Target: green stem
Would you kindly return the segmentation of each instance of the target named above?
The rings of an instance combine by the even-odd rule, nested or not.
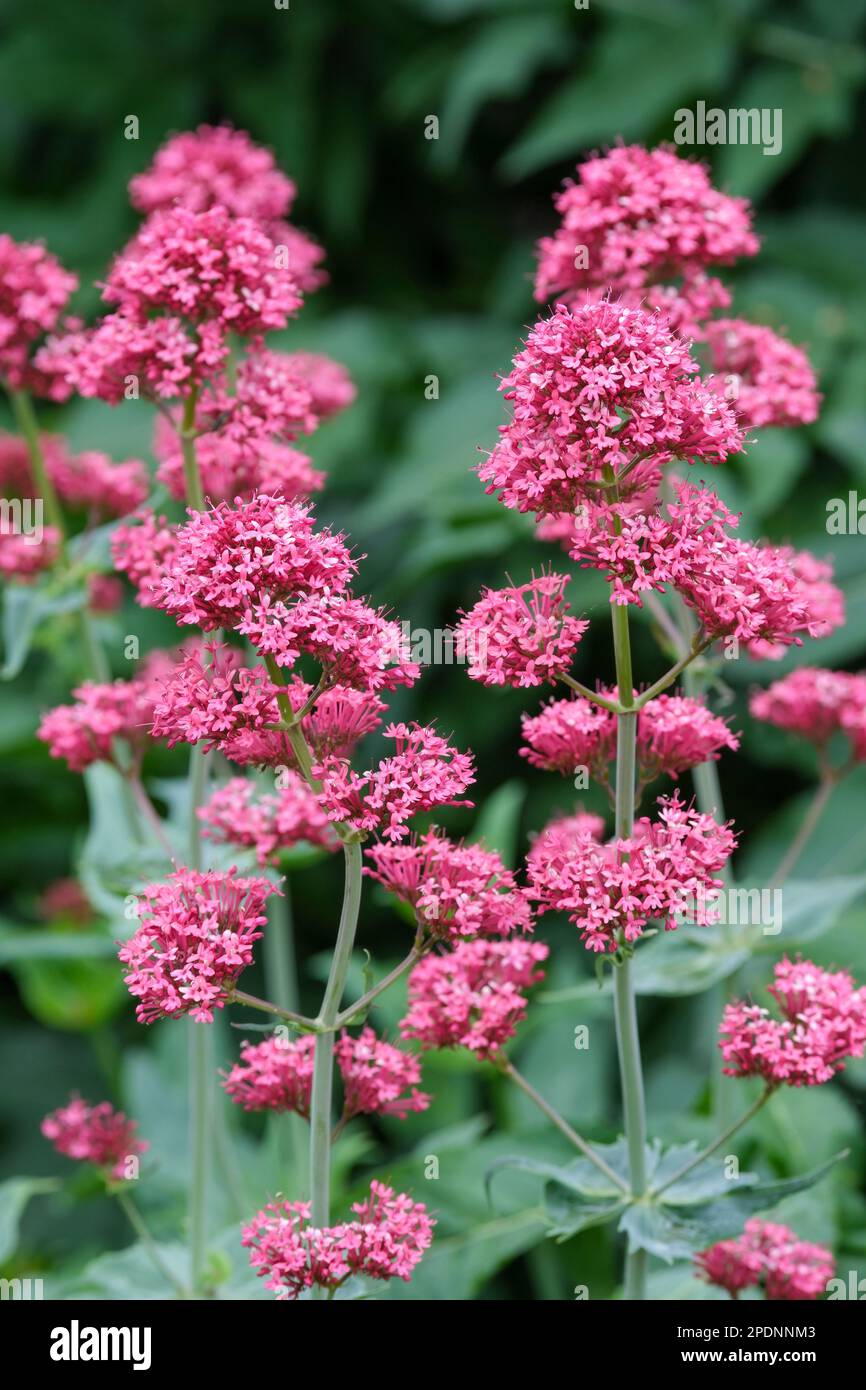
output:
[[[282,896],[272,895],[267,904],[268,925],[264,938],[264,970],[268,997],[281,1007],[296,1012],[298,1007],[298,990],[289,882],[286,877]],[[307,1145],[306,1126],[304,1120],[296,1114],[276,1114],[269,1117],[269,1135],[275,1149],[280,1171],[290,1156],[294,1182],[299,1189],[307,1190]]]
[[[188,1212],[191,1286],[197,1291],[200,1287],[206,1253],[207,1231],[207,1200],[210,1172],[210,1151],[209,1147],[211,1074],[213,1065],[210,1026],[188,1019],[189,1037],[190,1114],[190,1181],[188,1199]]]
[[[195,419],[198,396],[198,388],[193,388],[184,404],[180,435],[185,480],[186,496],[189,507],[197,511],[205,511],[205,502],[200,473],[197,462],[195,446]]]
[[[123,1191],[115,1190],[114,1195],[155,1268],[159,1273],[174,1290],[179,1298],[185,1300],[189,1298],[189,1293],[182,1283],[175,1276],[167,1265],[151,1235],[143,1218],[131,1198]]]
[[[499,1070],[516,1084],[571,1144],[575,1147],[617,1188],[625,1195],[629,1196],[629,1187],[583,1137],[568,1124],[565,1120],[517,1070],[507,1058],[502,1056],[494,1062]]]
[[[654,1198],[680,1181],[720,1148],[723,1144],[750,1121],[766,1103],[777,1089],[776,1085],[769,1084],[754,1103],[736,1120],[725,1128],[713,1142],[679,1169],[659,1187],[653,1189],[652,1194]]]
[[[11,391],[10,396],[17,424],[27,446],[38,495],[42,498],[50,525],[59,532],[62,544],[65,540],[65,526],[62,512],[57,495],[48,473],[43,453],[37,419],[30,396],[24,391]]]
[[[331,1030],[319,1035],[316,1040],[310,1119],[311,1222],[315,1228],[329,1225],[330,1198],[331,1122],[334,1038]],[[325,1029],[335,1029],[352,954],[360,904],[362,881],[362,853],[359,843],[349,842],[343,845],[345,868],[344,896],[336,943],[326,988],[317,1022]]]
[[[559,680],[582,697],[612,713],[616,713],[619,707],[616,702],[593,691],[566,673],[558,675]]]
[[[239,990],[234,989],[226,1002],[235,1003],[261,1011],[294,1025],[303,1031],[316,1032],[322,1031],[316,1021],[297,1014],[282,1007]]]
[[[627,955],[614,969],[615,1020],[631,1193],[634,1199],[640,1199],[645,1193],[647,1184],[645,1154],[646,1128],[643,1076],[635,997],[630,959]],[[615,831],[617,838],[629,838],[633,832],[635,793],[636,730],[637,716],[634,701],[628,610],[626,605],[612,605],[613,638],[619,699],[624,712],[617,716],[617,743]],[[631,1301],[646,1299],[647,1252],[640,1250],[627,1252],[623,1296]]]
[[[426,951],[416,946],[402,962],[395,967],[357,1001],[339,1015],[336,1021],[336,1028],[348,1026],[365,1013],[372,1003],[393,984],[417,964]]]
[[[786,881],[790,873],[797,863],[805,847],[815,830],[836,785],[837,778],[824,774],[816,789],[812,800],[797,833],[772,878],[770,884],[770,889],[778,888]]]

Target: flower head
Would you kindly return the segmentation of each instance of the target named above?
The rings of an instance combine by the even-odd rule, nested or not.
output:
[[[817,417],[820,401],[813,370],[804,352],[768,328],[737,319],[719,319],[709,324],[706,331],[713,369],[718,374],[707,383],[730,400],[741,424],[748,429],[770,426],[784,427],[812,423]]]
[[[448,954],[427,956],[416,965],[409,976],[408,1011],[399,1028],[404,1039],[417,1039],[424,1049],[464,1046],[482,1059],[493,1057],[514,1034],[526,1013],[525,991],[544,977],[537,965],[549,955],[546,945],[516,938],[506,941],[461,941]]]
[[[263,1208],[243,1230],[242,1244],[250,1250],[250,1264],[280,1300],[292,1299],[313,1286],[334,1290],[354,1273],[384,1281],[395,1277],[407,1280],[431,1242],[435,1222],[428,1216],[426,1207],[374,1180],[368,1200],[352,1205],[353,1219],[328,1228],[311,1227],[309,1203],[278,1202]]]
[[[150,1023],[161,1017],[177,1017],[187,1013],[200,1022],[212,1022],[214,1009],[223,1008],[241,973],[253,960],[253,942],[263,935],[259,929],[265,922],[264,903],[277,889],[262,878],[238,878],[234,868],[227,872],[179,870],[164,883],[149,885],[141,892],[140,927],[117,954],[126,968],[125,980],[130,993],[138,999],[136,1014],[139,1022]]]
[[[243,504],[239,498],[235,507],[222,503],[204,512],[194,512],[177,533],[175,545],[162,577],[159,606],[182,622],[208,630],[238,627],[252,604],[262,605],[265,595],[276,599],[344,589],[356,567],[341,537],[324,528],[316,532],[310,508],[261,493]]]
[[[113,264],[103,290],[103,298],[127,317],[143,322],[156,311],[196,324],[212,322],[225,334],[257,335],[272,329],[283,329],[302,301],[295,281],[287,268],[281,268],[272,241],[251,218],[232,216],[224,207],[217,205],[199,213],[178,206],[152,213]]]
[[[474,780],[473,755],[459,752],[429,726],[393,724],[384,729],[384,736],[395,740],[395,753],[381,761],[375,769],[361,774],[355,772],[344,762],[331,756],[313,769],[322,782],[321,804],[332,820],[345,823],[361,835],[376,831],[387,839],[402,840],[408,836],[408,822],[415,814],[442,806],[473,805],[458,798]]]
[[[551,682],[570,668],[578,643],[588,627],[588,621],[568,616],[568,605],[563,596],[568,577],[552,573],[542,575],[523,585],[499,590],[485,589],[482,597],[457,624],[456,636],[461,648],[468,654],[467,675],[489,686],[507,684],[522,687]]]
[[[801,1241],[790,1228],[753,1218],[746,1222],[743,1235],[736,1239],[719,1242],[696,1256],[697,1269],[708,1282],[724,1288],[734,1297],[749,1286],[763,1287],[767,1300],[814,1300],[824,1292],[836,1266],[831,1253],[823,1247]]]
[[[291,603],[265,597],[251,604],[238,628],[264,656],[272,656],[283,669],[290,669],[305,652],[319,663],[328,684],[338,684],[365,694],[414,683],[420,671],[419,664],[408,659],[407,643],[400,623],[349,593],[314,592],[303,595]]]
[[[740,744],[723,719],[711,713],[699,699],[661,694],[639,709],[637,720],[637,754],[640,781],[644,784],[663,774],[676,779],[682,772],[719,756],[722,747],[736,749]],[[586,767],[594,779],[606,784],[609,776],[609,766],[616,755],[616,715],[582,697],[550,701],[536,716],[522,715],[523,735],[527,746],[519,751],[534,766],[572,776],[579,767]]]
[[[40,243],[18,243],[5,233],[0,235],[0,376],[13,390],[24,389],[47,395],[56,395],[50,380],[41,380],[31,361],[34,349],[40,339],[54,330],[70,296],[79,283]]]
[[[233,1101],[247,1111],[293,1112],[304,1118],[309,1118],[313,1077],[315,1038],[314,1034],[304,1034],[291,1040],[281,1035],[275,1035],[255,1044],[245,1041],[241,1043],[241,1057],[222,1078],[224,1088]]]
[[[58,1152],[69,1158],[90,1163],[107,1170],[111,1179],[122,1180],[128,1176],[127,1163],[147,1151],[149,1144],[137,1137],[137,1124],[105,1102],[92,1106],[78,1096],[73,1095],[67,1105],[52,1112],[42,1120],[41,1133],[51,1141]]]
[[[201,125],[195,130],[173,136],[158,149],[149,169],[133,177],[129,184],[130,199],[136,209],[147,214],[180,206],[198,214],[219,205],[235,216],[265,221],[287,216],[296,194],[295,184],[278,169],[270,151],[254,143],[246,132],[224,125],[217,126]]]
[[[419,927],[436,936],[455,941],[465,938],[506,936],[513,931],[531,931],[532,913],[526,897],[518,888],[514,875],[503,863],[499,855],[476,844],[455,843],[436,831],[432,830],[406,844],[378,843],[366,851],[370,866],[364,871],[415,909]]]
[[[129,392],[157,401],[185,398],[205,381],[222,370],[229,353],[225,329],[216,321],[202,322],[193,332],[181,316],[165,315],[141,318],[125,313],[109,313],[92,328],[71,330],[48,340],[36,356],[36,365],[61,374],[70,388],[87,398],[98,398],[113,406],[129,398]]]
[[[48,744],[51,757],[65,759],[71,771],[82,772],[96,761],[114,761],[115,739],[122,739],[130,746],[135,760],[140,759],[147,744],[154,711],[155,689],[148,679],[134,678],[106,683],[86,682],[72,691],[76,703],[56,707],[43,716],[36,737]]]
[[[686,345],[661,315],[603,300],[571,310],[560,304],[549,317],[536,324],[500,388],[513,404],[512,420],[500,430],[501,438],[478,474],[508,508],[546,513],[571,512],[584,501],[593,499],[608,476],[621,474],[624,487],[634,459],[650,459],[655,468],[678,457],[718,463],[742,447],[742,435],[729,404],[694,377],[699,370]]]
[[[774,983],[767,988],[777,1006],[780,1017],[776,1017],[765,1007],[737,1000],[726,1007],[720,1026],[720,1046],[727,1076],[762,1076],[769,1084],[798,1086],[823,1084],[843,1068],[845,1057],[861,1056],[866,1046],[866,989],[858,989],[847,972],[828,972],[810,962],[785,958],[775,966]]]
[[[527,857],[530,897],[539,903],[541,911],[563,911],[578,928],[587,950],[615,951],[620,943],[637,940],[651,920],[661,920],[669,931],[688,913],[702,926],[713,920],[712,895],[722,882],[716,877],[737,843],[728,825],[718,825],[712,817],[692,810],[676,796],[658,798],[658,819],[644,817],[637,821],[632,837],[600,845],[587,833],[567,837],[556,825],[554,833],[541,832]]]
[[[356,390],[345,367],[324,355],[300,351],[288,354],[293,368],[305,382],[311,393],[314,412],[320,419],[328,418],[351,405],[356,396]]]
[[[143,508],[115,529],[111,541],[112,559],[116,569],[126,575],[138,591],[137,600],[141,607],[155,607],[159,602],[161,577],[176,548],[177,525],[168,522],[166,516],[157,516],[150,508]]]
[[[823,748],[834,734],[842,732],[850,738],[853,756],[856,761],[866,760],[866,675],[803,666],[773,683],[765,690],[756,692],[750,699],[750,711],[755,718],[811,740]]]
[[[365,1026],[356,1038],[344,1031],[334,1044],[334,1055],[342,1078],[344,1093],[343,1117],[347,1119],[359,1114],[384,1114],[403,1119],[410,1113],[426,1110],[430,1103],[430,1095],[415,1089],[421,1078],[421,1067],[416,1057],[377,1037],[371,1027]]]
[[[639,291],[680,278],[690,288],[708,267],[732,264],[738,257],[755,255],[760,245],[752,232],[748,201],[728,196],[713,188],[704,165],[681,157],[670,147],[647,150],[635,145],[615,147],[578,165],[578,182],[569,181],[554,201],[562,223],[553,236],[541,239],[536,284],[536,299],[563,298],[589,288]]]
[[[337,843],[329,832],[328,822],[316,798],[299,773],[287,768],[281,776],[280,790],[274,794],[257,795],[254,785],[244,778],[233,778],[217,789],[198,813],[204,825],[203,835],[215,841],[252,848],[260,865],[278,862],[280,852],[303,842],[331,849],[337,848]]]

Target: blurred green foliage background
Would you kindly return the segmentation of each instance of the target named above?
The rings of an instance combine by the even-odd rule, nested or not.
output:
[[[21,239],[41,238],[81,277],[80,312],[93,314],[105,265],[137,226],[124,189],[170,132],[227,118],[270,146],[300,187],[294,218],[326,244],[331,284],[310,301],[284,340],[345,361],[358,384],[358,403],[311,440],[312,457],[330,476],[318,510],[354,537],[368,591],[418,628],[444,628],[485,582],[519,581],[553,554],[533,539],[531,524],[486,497],[471,468],[505,416],[496,383],[532,317],[532,243],[555,223],[550,196],[584,153],[622,138],[652,145],[671,137],[679,105],[783,107],[784,150],[774,159],[752,146],[704,149],[719,185],[754,199],[763,253],[731,275],[737,312],[774,325],[810,350],[826,400],[819,422],[807,430],[768,433],[712,481],[743,517],[742,530],[833,555],[849,604],[846,628],[772,666],[734,661],[714,698],[743,732],[743,752],[720,765],[727,803],[743,835],[738,871],[764,880],[803,809],[814,770],[809,750],[748,720],[747,690],[800,662],[858,668],[866,649],[866,557],[863,538],[826,535],[826,501],[866,485],[866,207],[862,176],[865,0],[830,7],[822,0],[592,0],[588,11],[559,0],[292,0],[289,10],[232,0],[140,1],[135,5],[4,2],[0,8],[0,227]],[[152,1142],[158,1170],[141,1197],[167,1238],[180,1212],[186,1147],[178,1027],[136,1028],[112,957],[59,962],[36,958],[21,937],[41,931],[33,904],[47,884],[74,871],[88,824],[84,786],[33,740],[38,712],[66,697],[84,662],[73,625],[56,627],[3,696],[0,873],[4,1015],[0,1139],[4,1173],[69,1174],[38,1134],[39,1119],[75,1086],[92,1098],[122,1098]],[[537,1183],[503,1178],[491,1213],[481,1178],[492,1157],[515,1150],[552,1157],[562,1152],[521,1100],[456,1056],[431,1059],[424,1078],[438,1098],[429,1114],[346,1138],[338,1154],[344,1184],[365,1164],[418,1190],[422,1155],[440,1155],[438,1250],[400,1297],[568,1298],[578,1282],[605,1298],[616,1285],[611,1233],[591,1231],[559,1248],[541,1242]],[[573,801],[569,784],[527,769],[517,753],[520,709],[537,707],[534,695],[480,690],[454,667],[436,667],[392,702],[396,713],[431,720],[476,752],[487,836],[514,859],[549,815]],[[785,1175],[853,1144],[847,1170],[792,1203],[790,1219],[803,1237],[829,1241],[852,1266],[866,1259],[866,1205],[853,1177],[862,1161],[865,1069],[856,1063],[834,1087],[779,1097],[754,1129],[750,1147],[759,1165]],[[620,1124],[608,1000],[589,991],[577,1004],[535,1005],[520,1042],[521,1065],[570,1119],[604,1139]],[[715,993],[676,1002],[649,998],[642,1005],[652,1131],[700,1137],[708,1119]],[[128,1237],[109,1205],[67,1187],[30,1207],[15,1268],[44,1269],[71,1290],[142,1289],[136,1257],[87,1262]],[[150,457],[151,410],[78,401],[42,416],[77,447]],[[328,861],[291,875],[303,991],[312,1007],[334,923],[335,866]],[[802,867],[806,877],[862,873],[866,844],[862,773],[837,791]],[[587,683],[612,677],[604,582],[578,573],[571,602],[594,619],[576,674]],[[810,953],[866,975],[866,909],[850,907]],[[377,891],[368,892],[360,939],[380,967],[403,953],[406,928]],[[172,623],[130,605],[105,635],[115,674],[126,675],[121,636],[138,633],[144,649],[176,640]],[[275,1189],[273,1152],[257,1157],[248,1125],[239,1139],[248,1212]],[[587,969],[569,929],[546,922],[556,988],[579,981]],[[664,668],[645,621],[636,634],[637,673],[650,680]],[[659,1293],[693,1296],[688,1270],[656,1275]],[[213,1229],[234,1230],[231,1199],[216,1192]],[[467,811],[442,817],[455,832],[478,832],[478,817]],[[157,753],[152,771],[179,777],[184,759]],[[573,1026],[592,1022],[590,1053],[574,1052]],[[220,1025],[220,1059],[234,1055],[238,1038]],[[401,1004],[390,999],[377,1022],[393,1029]],[[749,966],[744,988],[766,977],[767,963]],[[124,139],[126,116],[139,117],[139,140]],[[439,139],[424,138],[427,116],[438,116]],[[424,398],[429,376],[439,378],[439,399]]]

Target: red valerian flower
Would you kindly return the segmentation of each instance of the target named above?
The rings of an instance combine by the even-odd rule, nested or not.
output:
[[[367,1200],[352,1205],[353,1219],[328,1228],[311,1227],[309,1203],[276,1202],[262,1209],[243,1230],[242,1244],[250,1250],[250,1265],[280,1300],[294,1299],[313,1286],[336,1290],[352,1273],[386,1281],[396,1277],[407,1280],[431,1243],[435,1221],[428,1216],[426,1207],[374,1180]]]
[[[507,941],[461,941],[448,954],[426,956],[413,969],[409,977],[407,1013],[400,1026],[401,1037],[418,1040],[425,1049],[465,1047],[482,1059],[494,1057],[513,1035],[526,1013],[525,991],[543,978],[543,972],[535,967],[549,955],[545,944],[514,938]]]
[[[824,1293],[835,1269],[832,1253],[823,1247],[800,1240],[790,1228],[753,1218],[746,1222],[743,1235],[735,1239],[719,1242],[696,1256],[695,1261],[699,1271],[706,1281],[726,1289],[734,1299],[743,1289],[753,1286],[763,1288],[767,1301],[814,1300]]]
[[[765,1007],[736,1000],[725,1008],[720,1027],[720,1048],[726,1064],[725,1075],[742,1077],[759,1075],[772,1085],[811,1086],[829,1081],[844,1065],[845,1057],[860,1057],[866,1047],[866,988],[857,988],[848,972],[828,972],[806,960],[791,961],[786,957],[775,966],[774,983],[767,988],[782,1015],[778,1019]]]
[[[140,926],[117,954],[126,968],[125,981],[130,992],[139,1001],[135,1012],[139,1022],[151,1023],[160,1018],[189,1014],[199,1022],[212,1022],[214,1009],[223,1008],[240,975],[253,959],[253,943],[262,936],[265,901],[278,890],[264,878],[237,878],[234,867],[227,872],[178,870],[163,883],[148,885],[141,894]]]
[[[482,936],[503,937],[514,931],[524,932],[532,929],[532,912],[526,897],[518,888],[514,875],[503,863],[499,855],[477,844],[454,843],[435,829],[405,844],[376,844],[365,852],[372,867],[365,867],[366,873],[413,908],[420,928],[436,936],[452,940]]]
[[[568,616],[569,604],[563,599],[567,576],[550,573],[535,577],[524,585],[497,590],[485,589],[480,600],[465,614],[454,630],[458,649],[467,656],[467,675],[488,686],[503,685],[526,687],[554,681],[571,667],[578,643],[589,626],[588,621]]]
[[[130,1159],[136,1159],[150,1148],[148,1142],[137,1138],[137,1124],[105,1102],[92,1106],[77,1095],[73,1095],[67,1105],[52,1112],[42,1120],[41,1133],[51,1141],[57,1151],[68,1158],[91,1163],[106,1170],[112,1179],[119,1181],[129,1177],[127,1166]]]

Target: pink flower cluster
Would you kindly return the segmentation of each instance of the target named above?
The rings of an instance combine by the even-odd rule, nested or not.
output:
[[[586,948],[595,951],[615,951],[621,944],[636,941],[651,920],[661,920],[670,931],[686,916],[705,926],[713,920],[712,906],[706,905],[722,881],[715,877],[729,858],[737,842],[730,828],[688,807],[676,796],[658,798],[658,819],[640,818],[631,837],[601,845],[587,832],[569,838],[555,821],[552,834],[544,830],[536,839],[527,857],[530,897],[540,904],[540,911],[564,911],[579,930]]]
[[[326,527],[316,532],[310,507],[262,494],[234,507],[224,502],[204,512],[194,512],[177,533],[175,546],[163,572],[159,605],[180,623],[199,626],[207,631],[238,626],[253,603],[262,608],[272,600],[343,589],[357,568],[341,536],[332,534]]]
[[[150,489],[146,465],[136,458],[117,464],[103,453],[87,451],[79,455],[70,454],[63,440],[57,436],[43,435],[40,442],[47,474],[61,502],[69,509],[86,511],[92,522],[123,516],[143,502]],[[0,488],[5,496],[37,497],[38,489],[32,473],[29,451],[24,439],[0,433]]]
[[[236,630],[249,639],[261,654],[273,657],[282,668],[291,668],[303,653],[310,655],[322,666],[330,683],[338,683],[362,692],[371,693],[413,683],[419,674],[419,665],[407,659],[409,654],[400,624],[350,594],[312,593],[303,595],[290,605],[279,599],[271,603],[268,596],[252,605]]]
[[[756,254],[760,244],[752,231],[748,201],[728,196],[712,188],[705,166],[679,157],[673,148],[662,147],[649,151],[639,146],[618,146],[579,165],[577,182],[568,181],[554,201],[562,222],[554,234],[539,241],[536,299],[578,300],[582,292],[615,290],[661,307],[687,336],[694,336],[698,323],[713,309],[731,302],[721,283],[705,276],[706,269]]]
[[[251,218],[233,217],[223,206],[217,205],[199,213],[177,206],[151,214],[111,267],[102,295],[108,304],[115,304],[126,318],[141,323],[156,311],[194,324],[215,323],[222,332],[247,336],[285,327],[289,317],[300,307],[301,297],[291,273],[278,265],[274,245]]]
[[[322,782],[320,802],[331,820],[347,825],[358,834],[376,832],[390,840],[403,840],[409,834],[407,822],[416,814],[441,806],[461,806],[474,804],[458,798],[475,779],[472,754],[460,753],[431,727],[398,723],[388,726],[382,733],[395,741],[395,753],[380,761],[375,769],[359,774],[343,761],[332,756],[314,767],[314,773]]]
[[[194,132],[185,132],[171,138],[158,150],[150,169],[130,180],[130,196],[134,207],[148,214],[180,206],[198,214],[219,205],[235,217],[255,220],[274,242],[282,246],[288,263],[301,290],[312,292],[328,279],[317,267],[325,253],[307,234],[284,221],[296,196],[295,184],[276,167],[271,151],[254,144],[248,135],[225,124],[217,127],[202,125]]]
[[[137,1137],[137,1125],[106,1101],[93,1106],[74,1094],[67,1105],[52,1112],[42,1120],[41,1133],[51,1141],[58,1152],[71,1159],[88,1162],[108,1171],[111,1178],[120,1181],[128,1177],[126,1163],[147,1151],[150,1145]]]
[[[520,586],[497,590],[485,589],[481,598],[462,618],[455,630],[459,650],[467,655],[467,675],[488,686],[505,685],[526,687],[555,682],[558,676],[569,670],[579,641],[588,627],[588,621],[568,616],[569,605],[563,597],[568,577],[549,572]]]
[[[278,169],[270,151],[254,143],[246,132],[224,125],[216,127],[201,125],[198,129],[173,136],[157,151],[150,169],[132,178],[129,186],[130,200],[137,210],[148,214],[179,206],[199,214],[218,204],[235,216],[264,221],[279,219],[288,214],[296,194],[295,184]]]
[[[421,1067],[416,1057],[385,1041],[377,1038],[372,1028],[366,1026],[356,1038],[345,1032],[335,1043],[334,1054],[342,1079],[344,1091],[344,1119],[360,1114],[384,1114],[403,1119],[410,1113],[425,1111],[430,1105],[430,1095],[415,1089],[421,1078]]]
[[[354,1219],[326,1228],[311,1227],[309,1203],[277,1202],[266,1207],[243,1229],[242,1244],[250,1250],[250,1264],[280,1300],[293,1299],[314,1286],[335,1290],[353,1274],[379,1280],[408,1279],[431,1242],[435,1222],[427,1213],[426,1206],[373,1180],[368,1200],[353,1205]]]
[[[61,534],[56,527],[43,527],[40,537],[36,533],[20,534],[10,531],[0,532],[0,577],[26,584],[56,563],[61,549]]]
[[[570,310],[562,305],[534,326],[500,388],[513,404],[512,420],[500,430],[501,438],[478,474],[509,508],[546,513],[573,512],[580,503],[595,497],[598,485],[616,476],[627,486],[627,469],[638,459],[650,459],[654,469],[676,457],[718,463],[742,447],[742,434],[728,402],[695,378],[698,368],[686,345],[663,316],[604,300]],[[638,477],[646,487],[646,474]]]
[[[234,446],[223,437],[221,430],[201,434],[196,441],[196,457],[205,496],[212,502],[228,501],[260,491],[290,501],[302,499],[323,488],[325,475],[314,468],[309,457],[297,449],[264,436],[253,445]],[[154,451],[159,462],[157,477],[176,500],[184,500],[186,491],[182,452],[177,432],[164,417],[160,415],[155,434]]]
[[[526,1013],[525,991],[543,978],[543,972],[535,967],[549,955],[546,945],[516,938],[506,941],[461,941],[447,954],[426,956],[414,967],[408,979],[408,1011],[400,1026],[402,1038],[418,1040],[424,1050],[462,1046],[483,1060],[494,1057],[515,1032]]]
[[[434,829],[404,845],[379,843],[367,850],[366,856],[372,866],[364,871],[414,909],[419,928],[435,936],[454,941],[466,938],[505,936],[514,931],[525,932],[532,929],[532,912],[526,897],[518,888],[514,875],[503,863],[499,855],[476,844],[455,843]]]
[[[646,783],[663,774],[676,779],[684,771],[718,757],[723,748],[738,749],[740,740],[729,730],[726,721],[710,712],[702,701],[687,697],[661,694],[640,709],[637,719],[637,756],[641,783]],[[581,697],[550,701],[536,716],[522,715],[523,736],[526,744],[519,752],[534,766],[572,776],[579,767],[586,767],[593,778],[606,783],[609,765],[616,755],[616,715]]]
[[[828,1082],[844,1065],[845,1057],[861,1056],[866,1046],[866,988],[857,989],[850,975],[843,971],[828,972],[808,961],[784,959],[775,966],[774,983],[767,988],[782,1016],[776,1019],[767,1008],[737,1000],[726,1007],[720,1026],[720,1046],[727,1076],[761,1076],[772,1085],[810,1086]]]
[[[90,329],[75,328],[48,340],[35,357],[37,367],[57,373],[71,389],[86,398],[98,398],[113,406],[129,398],[131,393],[159,401],[182,398],[223,369],[228,355],[228,344],[223,327],[215,321],[202,322],[192,334],[181,317],[163,314],[150,318],[111,312]]]
[[[304,1034],[292,1040],[276,1034],[256,1044],[245,1041],[241,1043],[241,1057],[222,1078],[224,1088],[233,1101],[249,1112],[263,1111],[290,1112],[309,1119],[314,1065],[315,1039],[314,1034]]]
[[[835,733],[844,733],[850,739],[853,758],[857,761],[866,761],[866,675],[803,666],[750,697],[750,712],[756,718],[811,740],[823,748]]]
[[[313,793],[299,773],[286,768],[277,794],[257,795],[253,783],[244,778],[233,778],[216,790],[198,813],[204,825],[203,835],[215,841],[254,849],[259,864],[277,863],[281,852],[303,842],[334,850],[339,844],[330,832],[328,822]]]
[[[762,1288],[767,1300],[814,1300],[822,1295],[834,1273],[835,1265],[831,1252],[820,1246],[800,1240],[790,1228],[753,1218],[746,1222],[743,1235],[738,1238],[717,1243],[697,1256],[696,1261],[699,1271],[708,1282],[723,1288],[735,1299],[743,1289],[754,1286]]]
[[[134,761],[139,762],[148,742],[156,694],[152,681],[141,677],[101,684],[88,681],[73,690],[74,704],[58,706],[43,715],[36,737],[48,744],[51,757],[65,760],[72,771],[80,773],[96,761],[114,761],[115,739],[122,739],[131,749]]]
[[[699,618],[706,635],[712,639],[733,635],[755,656],[776,657],[789,645],[802,643],[802,633],[814,637],[825,635],[844,621],[843,594],[830,582],[832,568],[806,552],[740,540],[729,533],[739,521],[711,491],[681,483],[676,488],[676,500],[655,511],[620,512],[618,528],[610,522],[618,508],[589,507],[589,523],[575,529],[572,556],[588,566],[604,570],[612,587],[612,602],[640,604],[643,591],[673,586]]]
[[[54,330],[70,296],[78,286],[77,278],[71,274],[39,243],[18,243],[5,233],[0,235],[0,376],[12,390],[22,389],[58,400],[66,399],[68,390],[54,372],[40,372],[31,360],[35,348],[41,338]]]
[[[212,1022],[214,1009],[222,1008],[237,983],[238,976],[253,960],[253,942],[263,935],[259,929],[265,922],[264,903],[276,889],[266,879],[237,877],[234,867],[229,872],[181,870],[171,874],[166,882],[147,886],[141,894],[140,924],[133,936],[123,945],[117,955],[126,968],[125,981],[131,994],[139,1000],[135,1013],[140,1023],[189,1014],[199,1022]]]
[[[137,601],[141,607],[156,607],[160,596],[160,585],[163,572],[175,551],[178,527],[163,516],[157,516],[151,509],[142,508],[131,518],[115,528],[111,541],[112,558],[115,569],[126,575],[137,590]]]
[[[356,1038],[345,1032],[334,1043],[334,1056],[342,1078],[344,1093],[343,1121],[360,1114],[382,1114],[405,1118],[409,1113],[423,1111],[429,1106],[430,1096],[415,1089],[422,1076],[417,1058],[377,1037],[371,1027],[365,1027]],[[290,1111],[309,1118],[313,1071],[315,1037],[310,1033],[290,1041],[275,1036],[258,1044],[242,1043],[240,1062],[236,1063],[224,1078],[224,1087],[234,1101],[248,1111],[272,1110],[281,1112]]]
[[[786,427],[812,423],[817,417],[820,401],[813,369],[804,352],[766,327],[737,319],[719,319],[707,325],[706,334],[713,370],[720,375],[710,378],[709,385],[730,400],[742,426],[748,429],[770,426]]]

